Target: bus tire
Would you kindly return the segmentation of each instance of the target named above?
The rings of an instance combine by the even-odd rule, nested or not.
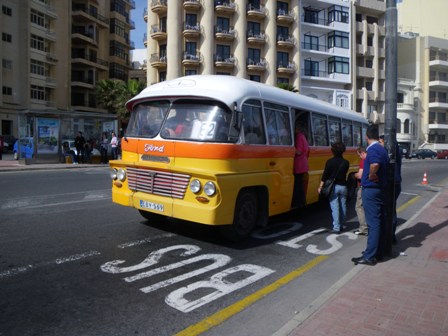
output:
[[[220,227],[221,233],[224,237],[226,239],[233,242],[237,242],[242,240],[248,237],[254,228],[257,222],[258,216],[258,200],[256,196],[253,192],[249,191],[242,191],[239,195],[236,202],[233,224]]]
[[[155,222],[158,223],[162,221],[165,217],[165,216],[142,210],[138,210],[141,216],[145,218],[147,220],[151,222]]]

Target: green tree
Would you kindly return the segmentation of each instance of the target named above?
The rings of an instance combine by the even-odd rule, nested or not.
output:
[[[105,79],[98,81],[95,88],[95,92],[98,105],[99,105],[106,109],[109,113],[116,114],[120,122],[128,120],[129,116],[129,112],[126,109],[125,105],[127,101],[142,91],[147,85],[143,82],[132,79],[125,82],[118,80]]]
[[[292,92],[297,93],[300,91],[297,89],[292,85],[288,83],[278,83],[277,86],[278,87],[282,89],[287,90]]]

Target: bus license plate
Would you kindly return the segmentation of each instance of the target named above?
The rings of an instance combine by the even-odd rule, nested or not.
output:
[[[164,206],[163,204],[159,204],[142,200],[140,200],[140,206],[141,208],[145,208],[162,212],[164,212]]]

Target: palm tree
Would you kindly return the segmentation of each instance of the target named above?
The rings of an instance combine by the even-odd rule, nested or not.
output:
[[[297,89],[292,85],[288,83],[278,83],[277,86],[278,87],[282,89],[296,93],[297,93],[300,91]]]
[[[125,105],[127,101],[142,91],[146,87],[146,83],[132,79],[125,82],[118,80],[105,79],[97,82],[95,89],[96,96],[98,104],[106,109],[109,113],[116,114],[120,122],[125,121],[130,117]]]

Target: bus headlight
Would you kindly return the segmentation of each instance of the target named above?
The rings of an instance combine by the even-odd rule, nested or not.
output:
[[[126,178],[126,171],[123,169],[118,169],[117,173],[116,174],[116,178],[121,181],[123,182]]]
[[[194,193],[198,193],[201,189],[201,184],[199,180],[195,179],[190,182],[190,190]]]
[[[212,182],[208,181],[204,186],[204,191],[207,196],[213,196],[216,192],[216,185]]]
[[[117,170],[114,168],[110,170],[110,178],[114,180],[118,179],[117,178]]]

